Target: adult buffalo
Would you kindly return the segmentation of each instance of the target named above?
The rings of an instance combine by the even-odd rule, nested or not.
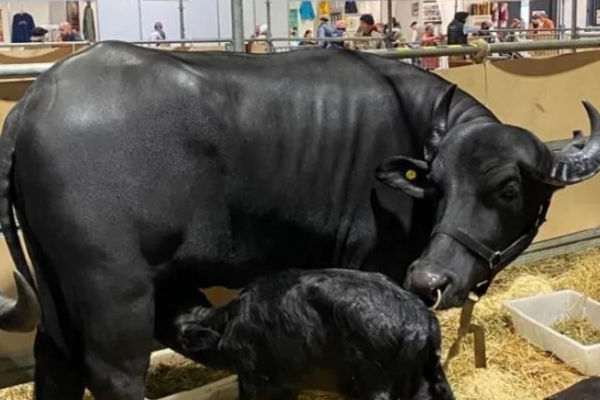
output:
[[[501,123],[479,102],[433,74],[373,55],[319,50],[264,56],[162,52],[118,42],[104,42],[56,64],[35,82],[7,118],[0,142],[0,221],[17,268],[33,284],[15,228],[14,205],[35,270],[42,314],[35,346],[37,400],[80,399],[85,384],[99,400],[141,399],[153,337],[178,350],[171,322],[176,315],[205,300],[197,288],[220,286],[239,288],[273,268],[333,267],[381,271],[400,281],[432,305],[442,292],[441,308],[460,306],[472,290],[484,293],[495,274],[527,247],[543,221],[551,195],[559,188],[590,178],[600,170],[600,114],[585,102],[592,125],[592,138],[584,146],[579,139],[568,151],[552,154],[531,132]],[[13,317],[11,330],[27,329],[27,316]]]

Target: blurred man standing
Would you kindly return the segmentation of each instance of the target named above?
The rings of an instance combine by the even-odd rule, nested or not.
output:
[[[324,14],[319,17],[321,22],[319,26],[317,34],[318,44],[321,47],[326,48],[329,46],[329,42],[321,39],[328,38],[332,38],[332,32],[328,24],[330,18]]]
[[[370,14],[363,14],[360,18],[360,23],[359,30],[356,36],[358,38],[365,38],[370,37],[374,40],[358,41],[354,41],[351,48],[354,50],[363,50],[380,49],[384,48],[383,35],[376,31],[374,17]]]
[[[56,41],[63,42],[73,42],[82,41],[81,37],[78,33],[73,30],[71,24],[67,22],[64,22],[59,25],[59,35]]]

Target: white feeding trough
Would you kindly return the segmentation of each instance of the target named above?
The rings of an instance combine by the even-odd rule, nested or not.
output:
[[[237,376],[233,375],[208,384],[195,389],[183,391],[159,398],[151,398],[147,400],[234,400],[238,399],[238,389]],[[163,364],[168,365],[176,365],[181,363],[184,357],[168,349],[155,352],[152,354],[151,361],[153,365]]]
[[[572,290],[565,290],[557,292],[504,302],[504,306],[509,310],[517,334],[527,339],[535,345],[555,355],[568,365],[576,369],[581,373],[590,376],[600,375],[600,344],[585,345],[556,331],[552,326],[562,321],[573,320],[586,320],[595,328],[600,330],[600,303]]]

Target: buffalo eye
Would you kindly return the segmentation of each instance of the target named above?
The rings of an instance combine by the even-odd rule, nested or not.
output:
[[[499,193],[501,199],[506,202],[512,202],[518,199],[520,191],[519,190],[519,183],[515,181],[511,181],[504,185],[502,187]]]

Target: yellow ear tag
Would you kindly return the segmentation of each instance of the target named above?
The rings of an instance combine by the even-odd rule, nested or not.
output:
[[[416,171],[412,170],[407,170],[405,174],[406,178],[411,181],[416,179],[417,175]]]

